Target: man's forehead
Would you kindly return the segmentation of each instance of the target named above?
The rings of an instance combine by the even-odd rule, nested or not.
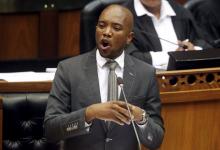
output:
[[[118,25],[125,26],[126,22],[125,19],[120,18],[116,19],[117,18],[112,19],[104,18],[105,19],[100,19],[99,22],[101,22],[114,25]]]
[[[103,20],[108,21],[123,22],[125,21],[126,17],[127,17],[125,13],[121,11],[120,12],[112,11],[106,11],[102,13],[99,19],[100,20],[105,21]]]
[[[100,20],[118,20],[120,22],[125,20],[126,16],[125,15],[117,14],[104,14],[100,16]]]
[[[121,7],[123,6],[114,5],[112,6],[110,6],[105,9],[103,9],[105,10],[101,13],[106,15],[109,16],[107,15],[112,16],[119,17],[126,16],[126,12],[127,13],[125,9],[126,8]]]

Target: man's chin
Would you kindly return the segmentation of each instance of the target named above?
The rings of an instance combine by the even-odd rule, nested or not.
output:
[[[110,54],[102,51],[99,51],[101,56],[105,58],[109,58],[110,56]]]
[[[104,56],[102,57],[110,55],[110,49],[106,49],[98,48],[101,56]]]

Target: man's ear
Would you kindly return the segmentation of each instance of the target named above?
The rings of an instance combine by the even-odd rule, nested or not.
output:
[[[130,32],[127,38],[127,44],[130,44],[134,37],[134,32]]]

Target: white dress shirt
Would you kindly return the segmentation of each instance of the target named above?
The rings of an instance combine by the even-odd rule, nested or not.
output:
[[[106,58],[102,57],[97,49],[96,53],[97,67],[97,69],[99,82],[99,86],[101,97],[101,102],[103,102],[103,103],[107,101],[108,84],[108,80],[109,68],[105,65],[107,61]],[[124,64],[124,59],[125,55],[123,50],[123,53],[118,57],[114,60],[118,63],[118,65],[115,70],[117,77],[119,77],[123,78]],[[120,90],[121,92],[119,85],[118,87],[118,96],[120,96]]]

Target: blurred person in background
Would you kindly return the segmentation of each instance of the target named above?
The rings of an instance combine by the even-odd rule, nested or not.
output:
[[[171,0],[129,0],[123,5],[130,9],[134,16],[134,37],[133,44],[139,50],[131,49],[128,53],[144,61],[153,65],[158,69],[166,70],[168,65],[169,57],[167,52],[172,51],[195,50],[199,50],[210,47],[203,39],[199,29],[196,24],[191,13],[179,4]]]

